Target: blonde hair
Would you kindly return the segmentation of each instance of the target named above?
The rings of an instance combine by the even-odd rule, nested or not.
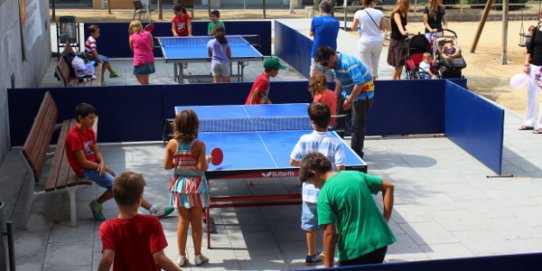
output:
[[[313,99],[316,94],[321,93],[327,88],[327,84],[326,79],[324,74],[318,73],[316,73],[310,78],[309,83],[309,91]]]
[[[142,22],[138,20],[134,20],[130,22],[128,31],[129,33],[129,35],[136,33],[138,33],[142,32],[143,28]]]
[[[407,15],[410,7],[410,3],[409,0],[397,0],[397,2],[393,10],[392,11],[391,16],[393,19],[393,15],[396,13],[404,14]]]

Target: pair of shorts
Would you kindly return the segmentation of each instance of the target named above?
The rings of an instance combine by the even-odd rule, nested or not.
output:
[[[98,185],[108,190],[109,191],[111,191],[114,178],[112,175],[107,172],[106,172],[101,176],[99,175],[99,171],[94,169],[85,169],[84,172],[79,175],[80,178],[88,179],[93,181]]]
[[[99,55],[99,57],[98,55],[99,61],[103,62],[105,64],[109,64],[109,62],[110,62],[108,57],[103,55]],[[98,60],[94,58],[93,55],[87,53],[86,56],[89,61],[96,61]]]
[[[212,61],[211,66],[212,71],[212,75],[215,76],[229,77],[231,73],[230,67],[230,63],[221,62],[217,61]]]
[[[316,73],[324,74],[327,82],[333,82],[335,78],[335,76],[332,70],[319,64],[320,63],[316,62],[314,58],[312,58],[310,69],[310,74],[312,77],[313,72],[318,72]]]
[[[147,75],[155,72],[155,67],[153,62],[151,63],[145,63],[138,66],[134,66],[133,73],[135,75]]]
[[[315,231],[319,229],[317,211],[317,204],[315,203],[311,203],[303,201],[302,204],[301,226],[302,229],[306,231]]]

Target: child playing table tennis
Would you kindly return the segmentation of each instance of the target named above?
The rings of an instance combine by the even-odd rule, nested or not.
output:
[[[170,183],[169,189],[171,193],[170,198],[171,204],[177,208],[179,213],[179,219],[177,227],[177,235],[179,254],[179,258],[177,264],[181,267],[188,263],[189,261],[186,255],[186,244],[189,224],[192,224],[192,237],[194,245],[195,255],[194,261],[195,265],[200,265],[210,260],[201,254],[202,238],[202,215],[203,211],[209,204],[208,184],[204,174],[208,167],[208,163],[212,157],[206,157],[206,151],[205,144],[197,139],[199,127],[199,120],[197,114],[191,110],[183,110],[177,114],[173,126],[174,134],[173,138],[167,144],[164,161],[164,168],[167,170],[174,169],[174,176]]]
[[[290,164],[293,166],[299,166],[300,161],[312,152],[320,152],[330,161],[334,170],[344,170],[345,156],[343,148],[339,138],[331,136],[328,131],[328,127],[331,116],[329,109],[324,103],[313,103],[309,105],[308,112],[312,126],[314,130],[311,134],[303,135],[296,144],[290,156]],[[318,252],[316,248],[316,232],[319,228],[318,224],[317,209],[317,205],[319,190],[312,184],[308,182],[303,182],[302,193],[302,204],[301,227],[306,233],[307,245],[308,252],[306,258],[306,264],[311,265],[320,262],[323,255]]]
[[[279,70],[282,70],[288,68],[281,64],[278,58],[274,57],[269,57],[263,64],[265,71],[257,77],[253,84],[249,94],[246,100],[245,105],[263,104],[270,104],[272,103],[269,97],[269,78],[278,76]]]
[[[208,24],[208,35],[212,36],[213,35],[214,35],[215,28],[219,26],[225,29],[225,26],[223,21],[219,20],[220,16],[220,12],[217,10],[213,10],[212,12],[211,10],[210,17],[211,21]]]
[[[180,4],[176,4],[173,9],[175,15],[172,19],[172,24],[171,29],[173,36],[191,36],[192,34],[192,29],[191,18],[184,7]]]
[[[317,103],[319,102],[323,103],[328,106],[331,115],[335,115],[337,108],[337,96],[334,91],[328,89],[325,75],[321,73],[314,73],[309,81],[309,90],[313,98],[313,102]],[[330,123],[329,123],[332,128],[335,124],[335,119],[331,117]]]
[[[210,40],[207,44],[208,52],[208,56],[211,57],[211,64],[213,80],[214,83],[221,82],[229,82],[230,74],[230,67],[231,49],[225,36],[225,31],[223,27],[217,26],[214,31],[215,39]]]

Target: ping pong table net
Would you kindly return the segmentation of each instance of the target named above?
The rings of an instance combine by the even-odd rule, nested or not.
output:
[[[275,117],[271,116],[260,117],[230,118],[226,117],[218,119],[200,119],[200,132],[238,132],[271,131],[296,130],[313,130],[310,121],[308,114],[307,116],[279,116]]]
[[[214,39],[214,37],[210,36],[195,36],[191,37],[184,37],[180,38],[172,37],[162,37],[159,39],[162,46],[191,46],[204,45],[206,46],[209,40]],[[255,35],[243,35],[245,36],[237,35],[226,36],[226,37],[230,45],[237,44],[250,44],[255,45],[254,43],[259,42],[259,36]]]

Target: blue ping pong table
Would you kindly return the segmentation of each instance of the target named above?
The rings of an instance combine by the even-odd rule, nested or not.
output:
[[[200,120],[200,131],[198,138],[206,143],[207,151],[217,146],[222,149],[224,156],[223,162],[217,166],[210,164],[206,176],[209,181],[220,179],[274,179],[299,176],[299,168],[289,165],[289,156],[295,145],[302,135],[312,133],[312,129],[307,112],[308,104],[272,104],[268,105],[256,105],[194,106],[179,106],[175,107],[176,114],[184,109],[192,109],[197,113]],[[283,194],[281,195],[233,196],[211,196],[210,208],[282,205],[300,204],[301,194]],[[347,170],[358,170],[367,172],[367,164],[341,139],[345,153],[346,162],[345,166]],[[210,245],[210,230],[207,231],[208,248]],[[336,132],[330,131],[331,136],[340,139]],[[210,221],[210,213],[208,209],[206,213],[208,221]]]
[[[179,84],[183,83],[184,78],[209,78],[210,74],[204,75],[188,75],[184,74],[184,64],[188,63],[203,62],[209,62],[212,60],[208,55],[207,42],[215,37],[210,36],[192,36],[188,37],[157,37],[166,63],[174,63],[174,73],[175,79]],[[231,68],[231,63],[237,62],[237,74],[232,74],[232,77],[237,77],[238,81],[242,81],[244,76],[244,68],[247,64],[247,61],[263,60],[264,56],[242,36],[238,35],[226,36],[231,49],[232,58],[231,56],[230,71],[234,71]]]

